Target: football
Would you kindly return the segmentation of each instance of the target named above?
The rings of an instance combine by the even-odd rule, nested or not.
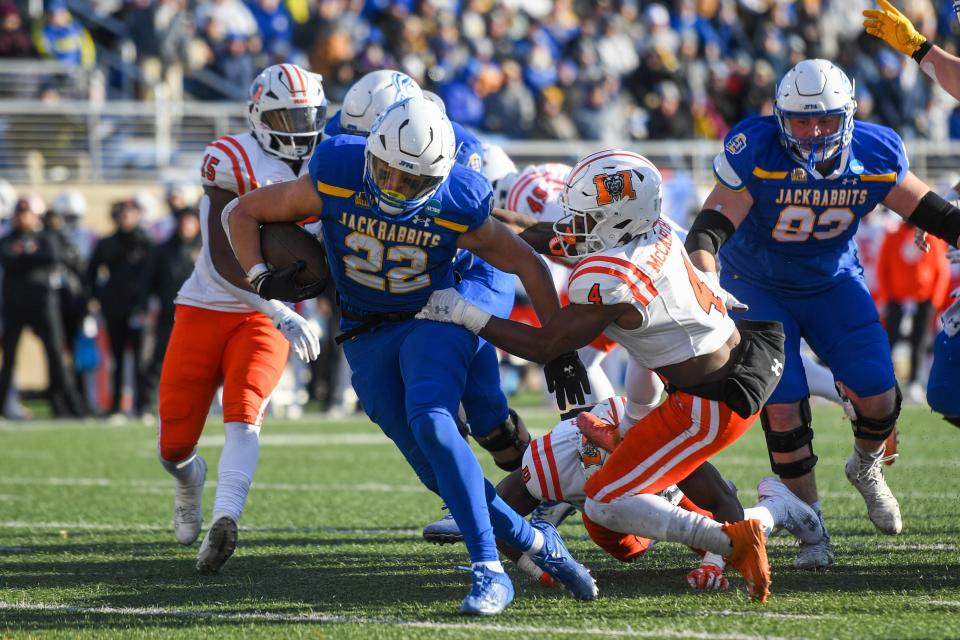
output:
[[[329,278],[329,269],[323,245],[309,232],[292,222],[262,224],[260,234],[261,252],[268,266],[275,271],[283,270],[298,260],[305,263],[305,268],[297,274],[295,280],[299,286],[306,286],[325,281]]]

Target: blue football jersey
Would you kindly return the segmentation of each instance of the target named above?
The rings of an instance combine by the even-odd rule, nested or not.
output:
[[[841,278],[862,276],[854,238],[860,219],[874,209],[906,175],[909,165],[901,139],[889,128],[865,122],[856,122],[851,143],[841,153],[831,174],[822,177],[794,160],[780,141],[778,124],[773,116],[748,118],[731,130],[724,142],[724,150],[714,160],[714,173],[719,183],[733,190],[747,189],[754,201],[747,216],[730,240],[719,251],[723,267],[754,285],[778,291],[797,293],[815,293],[829,288]]]
[[[452,262],[457,252],[456,242],[460,234],[474,230],[485,222],[492,208],[492,190],[488,181],[480,174],[455,164],[448,178],[418,214],[401,222],[370,206],[363,184],[365,138],[339,134],[324,141],[316,149],[309,163],[310,178],[323,203],[320,219],[323,227],[323,240],[331,270],[344,310],[355,315],[419,310],[433,291],[454,286]],[[348,329],[357,323],[343,319],[340,328]]]

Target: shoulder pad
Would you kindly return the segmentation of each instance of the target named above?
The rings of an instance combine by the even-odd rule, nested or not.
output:
[[[658,294],[649,277],[637,267],[623,258],[612,256],[601,255],[585,258],[572,271],[568,285],[568,295],[572,304],[599,304],[610,305],[623,303],[646,307]]]
[[[854,142],[856,149],[855,158],[861,162],[864,170],[861,176],[861,180],[876,180],[895,184],[901,181],[909,169],[909,163],[902,139],[894,130],[888,127],[871,123],[857,121],[854,126]],[[888,175],[896,173],[895,177]]]
[[[352,198],[355,193],[363,190],[362,178],[364,167],[364,152],[366,141],[362,137],[347,135],[338,135],[322,141],[315,149],[308,166],[310,176],[316,190],[324,197]]]
[[[484,223],[492,211],[493,197],[492,187],[489,182],[482,174],[455,163],[448,178],[441,187],[436,196],[439,201],[439,210],[433,215],[439,224],[460,232],[472,231]]]
[[[255,176],[249,152],[235,136],[224,136],[207,145],[201,167],[201,178],[203,186],[213,186],[238,195],[242,195],[260,186]]]
[[[752,173],[754,167],[756,154],[767,145],[771,144],[771,133],[776,137],[776,133],[763,118],[752,117],[744,120],[731,129],[724,140],[723,152],[715,158],[713,166],[715,176],[720,183],[729,188],[736,190],[742,189],[745,182]]]

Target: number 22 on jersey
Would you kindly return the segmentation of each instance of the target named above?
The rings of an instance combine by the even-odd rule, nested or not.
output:
[[[343,257],[346,277],[361,285],[380,291],[388,291],[394,293],[408,293],[430,285],[430,276],[424,273],[427,267],[428,255],[422,248],[409,245],[392,246],[388,248],[377,238],[357,232],[352,232],[344,240],[345,246],[366,256],[348,255]],[[385,262],[402,263],[389,269],[381,275]]]

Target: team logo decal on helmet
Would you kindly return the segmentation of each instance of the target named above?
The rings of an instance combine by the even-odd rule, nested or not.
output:
[[[617,200],[625,198],[630,199],[636,199],[636,195],[634,191],[629,170],[625,170],[609,175],[598,175],[594,177],[594,182],[597,188],[597,205],[604,205],[610,204]],[[644,178],[642,174],[637,173],[637,177],[642,181]]]

